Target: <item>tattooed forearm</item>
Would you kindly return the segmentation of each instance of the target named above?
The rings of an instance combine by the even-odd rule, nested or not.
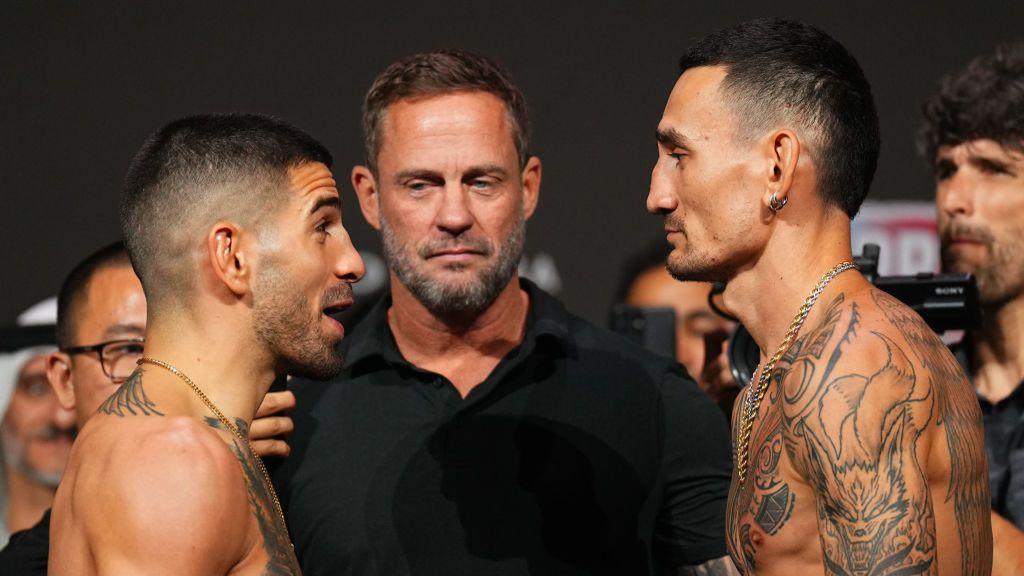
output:
[[[677,567],[663,574],[663,576],[739,576],[739,572],[730,558],[727,556],[714,559],[699,565],[685,566]]]
[[[156,409],[156,404],[147,397],[142,383],[143,369],[139,367],[98,409],[99,413],[124,417],[129,414],[146,416],[151,415],[163,416],[164,414]]]

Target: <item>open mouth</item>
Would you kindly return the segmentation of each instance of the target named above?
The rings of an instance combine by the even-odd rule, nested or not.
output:
[[[323,314],[339,323],[340,324],[345,312],[352,306],[352,300],[347,300],[345,301],[333,304],[322,309]]]

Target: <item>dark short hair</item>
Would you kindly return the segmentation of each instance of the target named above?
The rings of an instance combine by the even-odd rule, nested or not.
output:
[[[261,219],[278,213],[289,168],[317,161],[330,167],[332,159],[327,149],[308,134],[276,118],[254,114],[216,114],[191,116],[173,121],[148,138],[131,163],[122,192],[120,210],[122,231],[129,255],[152,307],[166,296],[181,299],[195,278],[195,270],[185,264],[188,256],[194,253],[205,227],[224,217],[260,229]]]
[[[374,172],[381,142],[380,129],[388,107],[399,100],[422,98],[456,92],[480,91],[492,94],[501,100],[507,108],[520,164],[524,167],[529,156],[529,122],[525,98],[507,70],[496,62],[483,56],[460,50],[440,50],[414,54],[390,65],[374,80],[365,97],[362,120],[366,163]]]
[[[998,46],[993,53],[975,58],[964,68],[948,75],[942,80],[939,90],[923,103],[924,123],[919,135],[919,147],[929,160],[934,160],[940,147],[958,145],[972,140],[989,139],[1008,149],[1024,151],[1024,42],[1015,42]]]
[[[741,132],[751,134],[767,131],[782,121],[793,121],[810,133],[820,193],[825,203],[840,208],[851,218],[856,214],[868,192],[876,169],[880,145],[878,117],[870,86],[859,64],[844,46],[821,30],[802,22],[771,18],[750,21],[710,34],[695,44],[680,61],[680,72],[699,66],[724,66],[728,70],[721,91],[737,114]]]
[[[99,271],[115,267],[130,267],[130,262],[124,243],[119,241],[108,245],[91,254],[73,268],[62,283],[57,299],[56,344],[61,348],[84,344],[75,341],[77,324],[82,309],[87,303],[86,299],[89,284]]]

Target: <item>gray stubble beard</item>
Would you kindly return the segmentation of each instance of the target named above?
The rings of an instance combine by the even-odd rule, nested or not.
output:
[[[420,254],[409,254],[415,250],[406,248],[396,236],[393,230],[382,214],[380,218],[382,245],[387,266],[397,278],[429,311],[440,317],[458,317],[477,316],[489,307],[514,277],[523,252],[525,241],[525,216],[521,211],[511,231],[497,249],[497,258],[488,266],[479,272],[475,281],[455,286],[446,284],[431,277],[421,269],[417,269],[414,258],[420,258]],[[494,251],[494,246],[488,246],[488,255]],[[451,269],[459,269],[458,264]]]

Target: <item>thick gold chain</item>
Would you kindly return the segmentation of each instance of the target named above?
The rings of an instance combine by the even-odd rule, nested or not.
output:
[[[772,372],[777,364],[794,340],[813,306],[825,288],[834,277],[845,271],[857,267],[853,262],[845,261],[836,265],[822,276],[793,319],[785,336],[775,353],[764,366],[754,388],[748,390],[742,407],[735,448],[737,472],[741,490],[745,483],[749,465],[749,445],[752,428],[758,414],[761,402],[766,392]],[[754,385],[754,380],[752,376],[750,385]]]
[[[265,486],[271,495],[279,523],[279,528],[283,534],[287,534],[287,526],[281,505],[266,468],[261,459],[253,450],[248,438],[227,418],[205,394],[187,375],[169,363],[157,359],[142,357],[137,360],[137,364],[149,363],[164,368],[185,382],[225,427],[244,444],[252,457],[256,462],[262,474]]]

